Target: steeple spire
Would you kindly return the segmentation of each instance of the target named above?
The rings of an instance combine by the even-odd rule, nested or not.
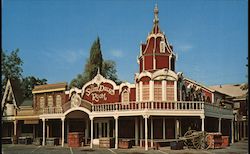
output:
[[[155,4],[154,13],[154,21],[153,19],[154,23],[154,24],[158,24],[159,20],[158,15],[159,12],[157,4]]]
[[[154,23],[153,28],[151,33],[155,34],[160,32],[159,24],[159,20],[158,15],[159,12],[157,4],[155,4],[154,13],[154,17],[153,21]]]

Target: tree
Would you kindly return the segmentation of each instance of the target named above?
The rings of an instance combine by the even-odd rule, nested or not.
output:
[[[84,71],[82,74],[78,74],[76,78],[72,80],[69,86],[71,88],[73,87],[82,88],[83,85],[94,78],[96,76],[98,69],[99,68],[102,75],[107,78],[112,80],[118,83],[120,82],[117,77],[116,73],[115,62],[110,60],[105,61],[102,56],[100,40],[99,37],[94,41],[94,42],[91,47],[90,51],[90,55],[88,59],[87,58],[87,62],[85,65]]]
[[[118,78],[117,73],[116,75],[117,71],[115,68],[116,68],[116,63],[114,61],[110,60],[105,60],[104,62],[103,60],[102,71],[103,69],[102,73],[105,78],[112,80],[115,82],[117,83],[115,84],[120,84],[121,82]]]
[[[32,91],[34,87],[35,86],[40,85],[47,84],[47,80],[45,79],[40,79],[33,76],[29,76],[22,79],[22,85],[21,89],[22,88],[24,92],[24,98],[32,98],[33,94],[32,95]]]
[[[92,79],[93,79],[97,72],[98,68],[100,69],[100,72],[102,72],[102,67],[103,59],[101,49],[100,41],[99,36],[95,42],[94,40],[94,44],[93,42],[90,52],[90,56],[85,66],[85,68],[84,75],[85,73],[88,81]]]
[[[22,89],[24,96],[24,98],[32,98],[32,89],[33,89],[35,85],[39,85],[46,84],[47,80],[45,79],[40,79],[33,76],[23,77],[22,76],[23,69],[22,68],[23,61],[22,60],[19,56],[18,53],[19,53],[19,49],[17,49],[13,51],[8,55],[5,51],[2,51],[2,89],[3,93],[5,91],[5,87],[8,79],[16,80],[20,80],[21,81],[20,85],[21,84],[20,88]]]
[[[8,79],[21,79],[22,77],[22,73],[23,71],[22,66],[23,62],[19,56],[18,53],[19,53],[19,49],[15,49],[17,50],[12,51],[9,55],[4,52],[6,51],[2,51],[2,86],[3,84],[2,89],[4,92],[5,88]]]

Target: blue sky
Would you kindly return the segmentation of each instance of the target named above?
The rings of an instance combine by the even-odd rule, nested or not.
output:
[[[166,0],[150,1],[138,0],[134,1],[126,0],[51,0],[3,0],[2,21],[2,45],[4,50],[10,51],[19,48],[20,50],[20,56],[23,60],[23,76],[33,75],[40,78],[46,78],[49,83],[61,82],[65,81],[69,83],[75,76],[83,71],[85,62],[89,55],[89,51],[94,40],[99,36],[104,59],[114,60],[117,65],[118,76],[122,81],[134,82],[134,73],[138,72],[139,67],[136,59],[139,53],[139,46],[141,42],[145,42],[147,35],[151,30],[153,23],[153,10],[156,3],[158,4],[159,12],[160,26],[161,30],[165,32],[169,42],[174,46],[174,50],[178,57],[176,64],[176,72],[184,72],[184,75],[196,81],[207,85],[239,83],[247,81],[247,68],[246,68],[248,52],[248,0]]]

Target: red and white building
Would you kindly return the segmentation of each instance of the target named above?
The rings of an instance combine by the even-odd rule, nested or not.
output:
[[[58,137],[62,146],[67,142],[67,136],[69,132],[83,132],[85,135],[85,143],[89,143],[91,148],[95,144],[99,144],[99,138],[106,137],[111,137],[115,138],[115,148],[118,148],[118,140],[122,138],[128,138],[134,140],[133,145],[141,145],[145,143],[145,150],[153,146],[154,140],[166,140],[176,139],[184,134],[188,129],[192,129],[211,132],[220,132],[224,135],[230,136],[231,142],[234,142],[234,129],[233,125],[234,117],[232,103],[217,101],[225,99],[225,95],[213,89],[187,78],[180,72],[176,72],[175,67],[176,57],[173,46],[169,42],[166,36],[159,27],[158,8],[155,6],[153,27],[146,39],[145,43],[141,44],[138,59],[139,72],[135,74],[134,83],[122,83],[118,85],[113,81],[105,78],[99,73],[90,81],[84,85],[81,89],[75,88],[67,90],[67,83],[61,83],[36,86],[33,90],[33,98],[32,105],[28,106],[23,105],[18,101],[10,81],[8,82],[4,97],[2,101],[2,107],[6,107],[4,118],[3,116],[4,124],[3,131],[9,136],[21,136],[24,134],[30,133],[33,138],[42,137],[42,145],[45,145],[46,138],[53,137]]]

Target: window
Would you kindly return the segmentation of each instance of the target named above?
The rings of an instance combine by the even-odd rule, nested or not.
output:
[[[50,96],[48,98],[48,107],[53,107],[53,98],[54,97]]]
[[[122,93],[122,102],[125,103],[129,102],[129,93],[126,88]]]
[[[40,105],[40,109],[43,109],[44,107],[45,101],[44,97],[40,97],[39,103]]]
[[[165,43],[166,42],[162,41],[160,43],[160,53],[165,53]]]
[[[162,86],[161,82],[159,82],[155,81],[154,88],[154,100],[157,101],[162,101]]]
[[[166,95],[167,101],[174,101],[174,81],[167,81],[166,90]]]
[[[62,104],[61,99],[61,95],[57,95],[56,98],[56,107],[61,107]]]
[[[148,101],[149,99],[150,92],[149,89],[149,84],[143,84],[142,89],[142,95],[143,93],[142,100],[144,101]]]

